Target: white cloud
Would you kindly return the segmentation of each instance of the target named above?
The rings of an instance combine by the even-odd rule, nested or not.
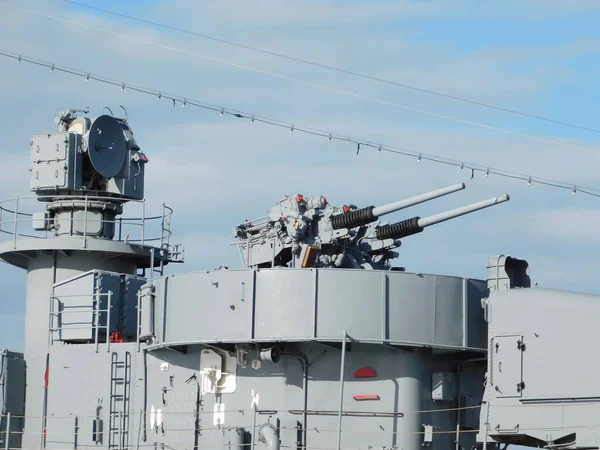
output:
[[[581,246],[585,249],[589,250],[593,248],[600,250],[600,210],[596,209],[586,208],[578,207],[580,208],[570,208],[552,209],[523,214],[523,220],[528,221],[535,229],[538,240],[547,241],[549,240],[557,242],[566,241],[571,245]]]

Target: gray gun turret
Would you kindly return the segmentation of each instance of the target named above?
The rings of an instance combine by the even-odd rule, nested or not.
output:
[[[416,217],[391,224],[379,223],[379,217],[465,189],[462,183],[381,206],[371,206],[359,209],[354,206],[333,207],[323,196],[307,198],[301,195],[284,197],[262,218],[244,222],[235,228],[234,235],[240,240],[239,247],[245,267],[323,267],[389,269],[391,260],[399,256],[393,250],[401,245],[400,239],[421,232],[426,227],[510,200],[508,195],[495,198],[424,218]]]

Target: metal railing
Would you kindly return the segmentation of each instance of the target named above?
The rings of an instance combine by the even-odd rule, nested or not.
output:
[[[110,352],[111,343],[110,332],[111,326],[112,290],[105,293],[101,293],[97,292],[93,294],[50,296],[49,321],[49,344],[52,346],[55,340],[63,341],[68,339],[64,339],[63,333],[73,331],[90,331],[90,338],[83,338],[85,341],[94,341],[96,354],[98,352],[100,343],[106,344],[106,351]],[[81,299],[81,303],[70,302],[66,304],[64,299]],[[75,321],[68,321],[66,316],[78,314]],[[100,305],[102,298],[106,298],[106,307],[101,309]],[[89,314],[90,320],[80,320],[79,317]],[[100,331],[105,330],[104,339],[101,339]],[[77,337],[72,340],[81,340],[82,338]]]
[[[154,215],[146,215],[146,200],[128,200],[124,208],[130,211],[137,209],[137,216],[118,216],[113,220],[101,220],[89,217],[88,210],[88,204],[95,202],[118,202],[119,198],[104,196],[30,196],[26,197],[17,197],[0,201],[0,244],[11,241],[16,249],[18,239],[47,239],[62,235],[67,235],[81,237],[83,249],[87,246],[88,238],[94,238],[94,234],[89,232],[93,226],[114,225],[115,229],[113,241],[137,243],[163,249],[168,251],[170,247],[171,229],[171,221],[173,209],[162,203],[161,213]],[[75,217],[61,217],[61,223],[69,223],[68,230],[64,232],[54,228],[51,222],[47,230],[37,230],[33,228],[35,222],[41,219],[33,214],[46,211],[46,202],[81,202],[85,205],[83,219],[79,219]],[[75,231],[76,225],[83,228],[79,231]]]

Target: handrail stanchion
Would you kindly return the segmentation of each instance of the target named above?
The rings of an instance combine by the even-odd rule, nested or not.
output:
[[[162,208],[161,227],[161,235],[160,248],[162,249],[164,245],[165,217],[165,211],[166,211],[165,207],[165,203],[162,203]]]
[[[110,352],[110,343],[111,345],[110,336],[110,323],[111,309],[112,291],[108,291],[107,298],[107,315],[106,336],[107,348],[107,352]]]
[[[343,332],[343,336],[341,352],[340,377],[340,404],[338,414],[338,429],[337,446],[337,450],[341,450],[342,423],[343,400],[344,398],[343,394],[344,392],[344,380],[345,364],[346,342],[347,335],[345,329]]]
[[[16,202],[14,219],[13,236],[13,249],[16,249],[16,245],[18,228],[18,218],[19,202],[19,198],[16,198]]]
[[[150,277],[149,281],[152,281],[154,277],[154,266],[155,250],[153,246],[150,251]]]
[[[252,410],[253,408],[253,421],[251,437],[252,438],[251,443],[251,450],[254,450],[255,446],[256,436],[257,432],[256,434],[257,408],[257,403],[253,401]],[[254,391],[253,394],[254,396]]]
[[[141,294],[139,290],[138,289],[137,296],[137,314],[138,318],[136,330],[136,339],[137,351],[139,352],[141,347],[140,342],[142,316],[141,305]]]
[[[11,412],[7,412],[6,431],[5,446],[5,450],[9,450],[10,448],[10,436],[11,416]]]
[[[49,312],[50,310],[49,319],[49,332],[48,341],[49,345],[53,345],[54,337],[54,332],[55,324],[56,322],[58,327],[57,318],[55,315],[55,310],[54,306],[56,301],[56,297],[52,296],[50,298],[50,303]]]
[[[99,320],[100,308],[100,296],[98,290],[96,290],[95,297],[95,309],[94,330],[95,348],[95,352],[98,353],[99,351],[99,338],[98,336],[99,332],[100,318]]]
[[[145,243],[145,199],[143,199],[142,202],[142,245],[146,244]]]
[[[88,209],[88,198],[89,197],[85,196],[84,201],[84,221],[83,242],[83,248],[87,248],[87,221],[88,213],[87,215]],[[72,227],[74,224],[73,222]]]

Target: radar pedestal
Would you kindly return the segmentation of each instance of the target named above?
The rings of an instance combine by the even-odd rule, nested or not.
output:
[[[27,270],[25,358],[27,366],[26,411],[27,418],[23,441],[23,448],[44,448],[44,436],[47,390],[52,384],[49,336],[52,332],[51,307],[54,286],[58,283],[80,276],[91,270],[98,270],[141,277],[149,270],[151,276],[170,262],[181,262],[180,251],[169,242],[171,209],[163,205],[162,214],[147,218],[145,212],[144,187],[145,166],[148,159],[137,144],[127,120],[105,115],[96,118],[78,117],[73,109],[60,113],[57,121],[58,131],[33,136],[31,141],[30,190],[36,195],[0,202],[0,258],[7,263]],[[138,206],[137,218],[122,218],[124,207],[127,202]],[[149,236],[150,227],[156,232]]]

